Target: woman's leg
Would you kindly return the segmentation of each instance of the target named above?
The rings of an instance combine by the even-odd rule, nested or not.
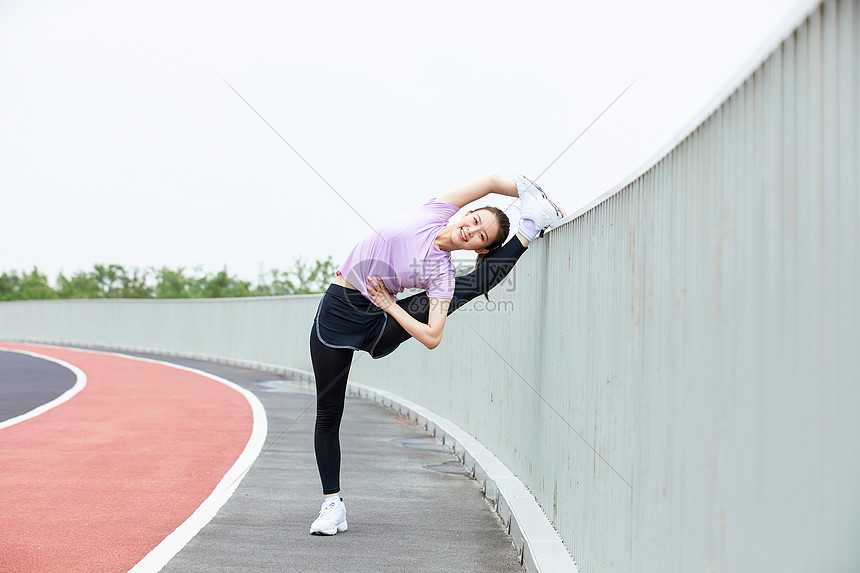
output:
[[[527,242],[524,246],[521,238],[517,235],[496,251],[485,259],[484,263],[469,274],[455,278],[455,290],[449,310],[449,315],[480,295],[486,294],[506,278],[518,260],[527,249]]]
[[[505,279],[527,247],[519,236],[516,236],[487,258],[482,265],[468,274],[455,278],[455,288],[448,314],[450,314],[475,298],[486,293]],[[384,331],[371,354],[375,359],[385,356],[411,337],[396,320],[388,320]],[[422,322],[427,323],[429,316],[429,299],[424,291],[398,301],[398,304],[402,307],[413,317]]]
[[[333,348],[324,345],[318,338],[315,323],[310,336],[310,349],[316,383],[317,399],[317,412],[314,439],[316,458],[324,495],[336,494],[340,491],[339,478],[341,455],[339,440],[339,427],[343,413],[347,381],[354,350]]]

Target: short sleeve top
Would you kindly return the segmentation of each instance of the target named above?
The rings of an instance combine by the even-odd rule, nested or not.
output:
[[[439,250],[434,245],[435,238],[459,209],[456,205],[432,199],[419,207],[390,219],[378,229],[363,239],[349,254],[337,273],[359,290],[369,299],[366,282],[367,277],[381,277],[387,289],[393,294],[401,292],[406,288],[415,288],[426,290],[429,297],[448,299],[453,298],[455,268],[451,260],[451,253]]]

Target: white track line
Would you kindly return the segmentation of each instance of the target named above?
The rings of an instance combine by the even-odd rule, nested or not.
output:
[[[0,430],[38,416],[66,402],[82,390],[83,390],[87,383],[87,377],[85,373],[77,367],[59,359],[29,351],[23,350],[0,347],[0,351],[23,354],[55,363],[71,371],[76,377],[76,382],[71,388],[56,398],[25,413],[7,420],[0,422]]]
[[[201,375],[222,383],[242,394],[251,405],[253,416],[253,426],[251,435],[242,453],[221,480],[212,493],[195,511],[192,515],[133,567],[129,573],[146,573],[159,571],[207,524],[213,519],[219,510],[230,498],[262,450],[268,430],[267,419],[263,405],[253,393],[228,380],[200,370],[167,362],[117,353],[102,353],[163,365]]]
[[[262,404],[253,393],[228,380],[200,370],[163,361],[112,352],[95,351],[69,347],[46,345],[39,345],[44,347],[84,353],[118,356],[127,359],[162,365],[200,375],[221,383],[240,393],[250,404],[253,416],[253,425],[251,435],[242,453],[223,477],[210,495],[189,517],[131,569],[128,573],[154,573],[160,571],[217,513],[233,494],[241,481],[250,469],[263,447],[268,429],[267,418]],[[13,350],[56,362],[73,370],[85,384],[86,376],[81,370],[60,360],[26,351]],[[49,405],[66,396],[68,392]]]

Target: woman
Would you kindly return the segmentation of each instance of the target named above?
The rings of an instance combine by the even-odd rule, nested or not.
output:
[[[319,515],[310,528],[312,534],[331,535],[347,530],[345,506],[340,495],[339,475],[340,465],[339,424],[342,416],[349,369],[355,350],[365,350],[375,358],[385,356],[411,336],[432,350],[440,343],[448,314],[503,280],[535,235],[565,215],[534,183],[521,176],[509,179],[494,175],[466,185],[391,220],[356,246],[338,270],[336,278],[321,300],[310,338],[310,346],[317,390],[317,417],[315,431],[315,451],[325,498]],[[523,219],[517,238],[502,247],[509,230],[509,221],[501,210],[489,206],[468,212],[460,221],[446,226],[447,222],[460,208],[490,193],[520,198]],[[469,275],[455,280],[451,252],[458,249],[473,250],[487,261]],[[405,288],[420,288],[428,292],[398,302],[392,296]]]

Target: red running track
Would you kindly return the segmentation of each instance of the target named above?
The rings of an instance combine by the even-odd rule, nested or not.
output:
[[[86,372],[88,385],[69,401],[34,418],[0,430],[0,572],[94,572],[127,571],[189,517],[211,493],[242,452],[251,437],[253,422],[251,406],[239,392],[210,378],[184,370],[120,356],[67,349],[3,343],[2,347],[23,349],[64,360]]]

